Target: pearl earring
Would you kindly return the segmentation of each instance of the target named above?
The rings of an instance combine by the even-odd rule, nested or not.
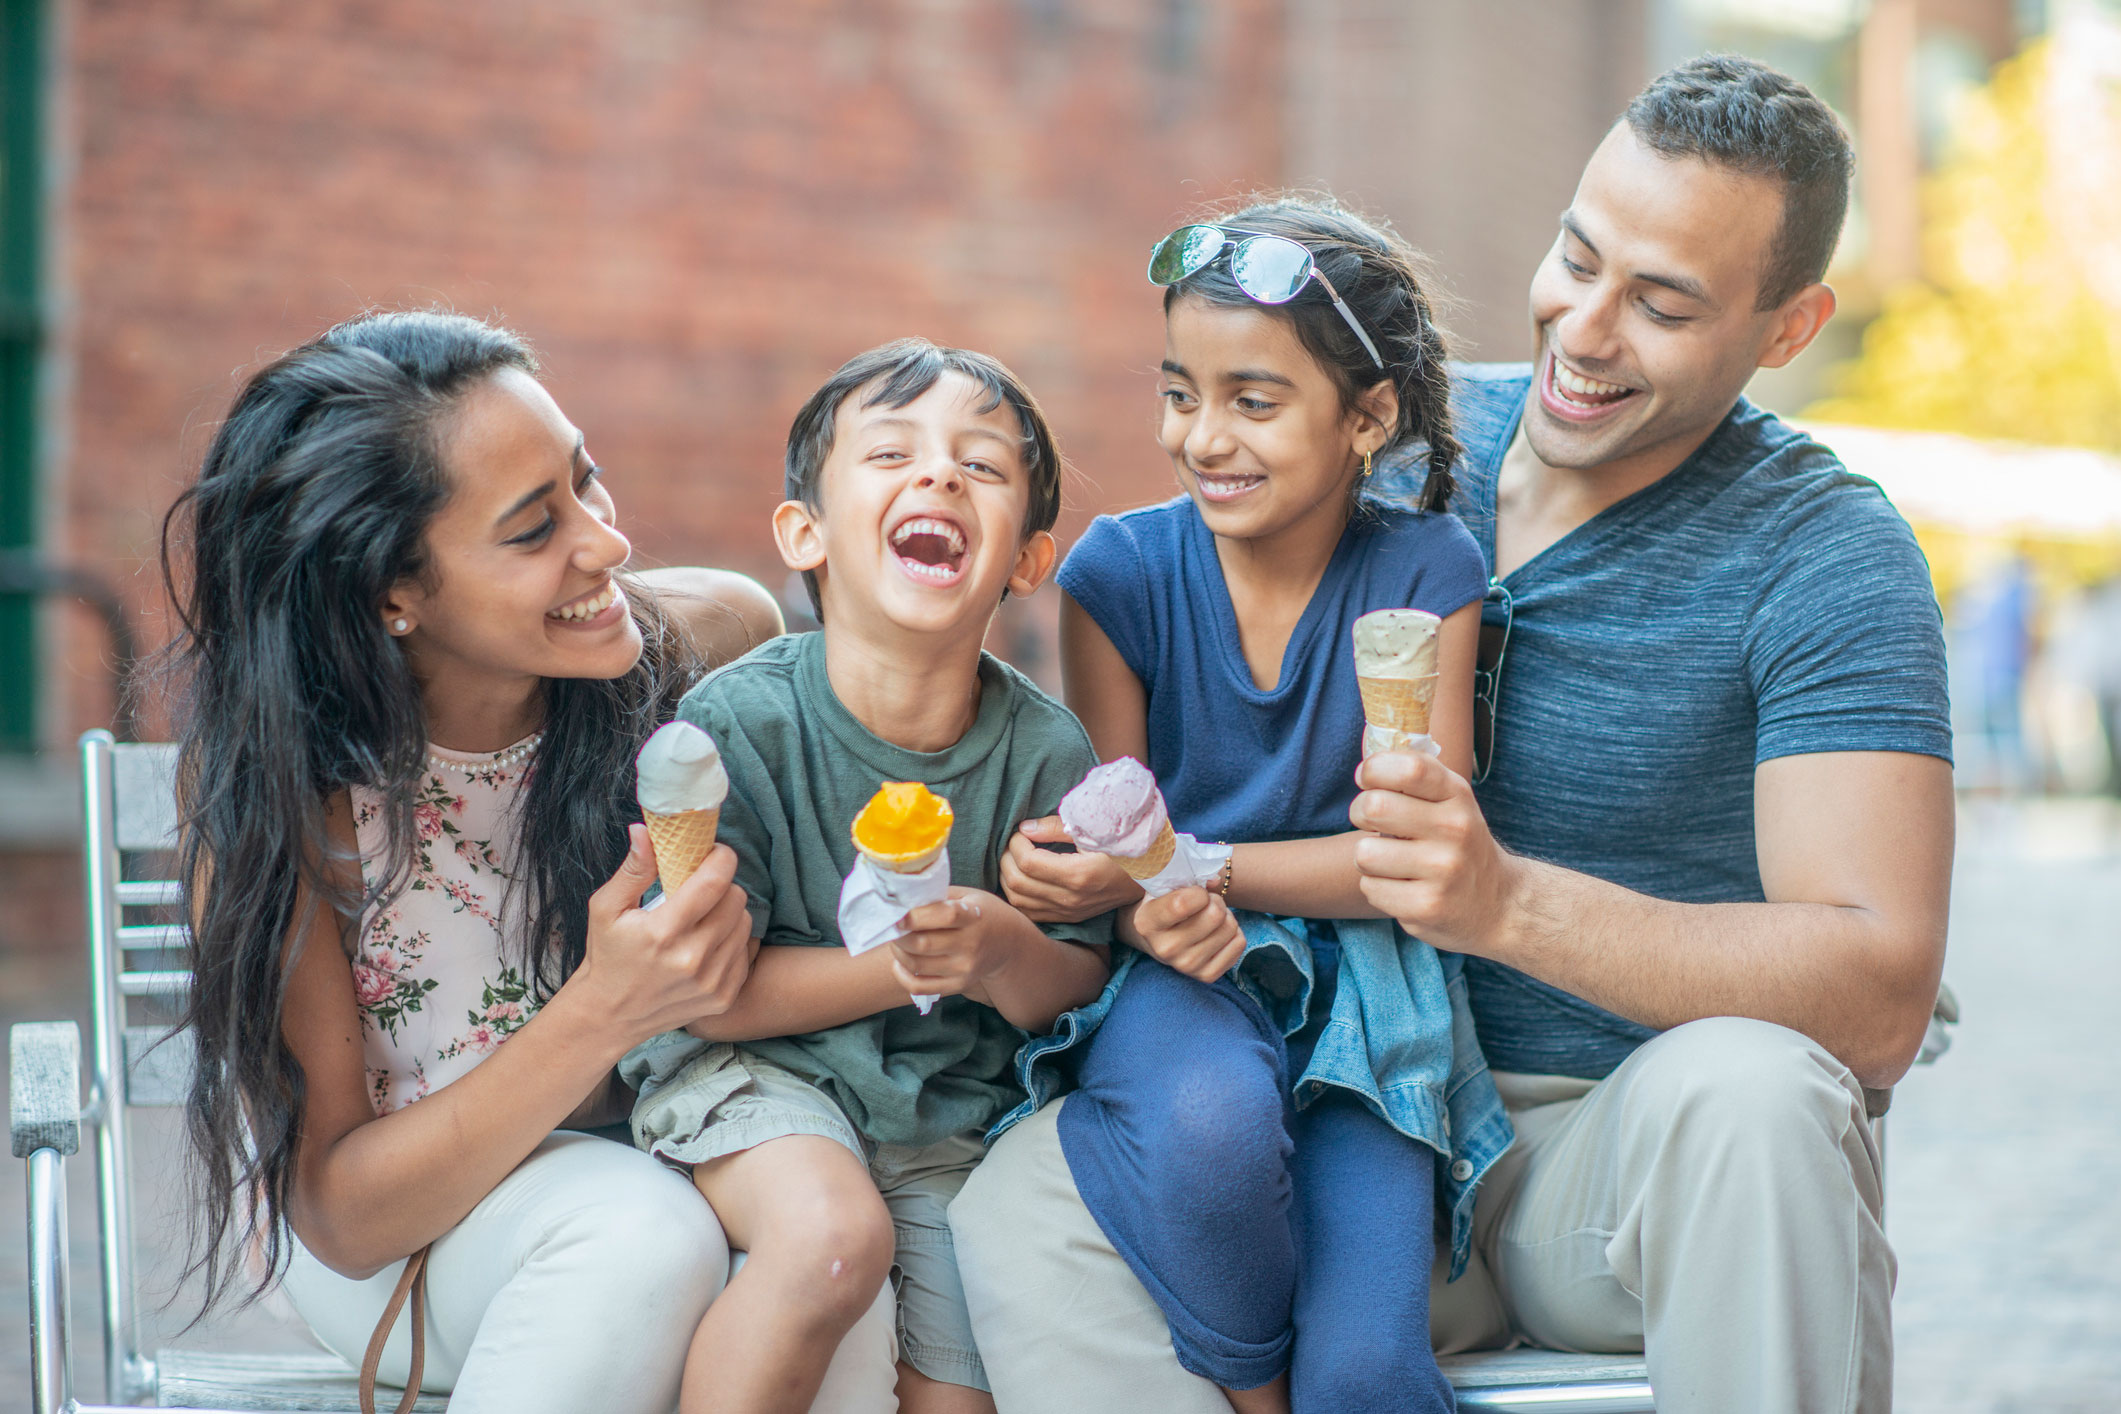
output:
[[[400,617],[393,620],[391,625],[393,632],[401,635],[409,631],[409,624],[406,618]]]

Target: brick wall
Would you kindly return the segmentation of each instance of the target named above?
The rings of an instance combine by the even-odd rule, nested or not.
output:
[[[247,366],[368,305],[436,301],[507,320],[540,346],[555,394],[611,472],[625,527],[647,560],[719,563],[780,581],[766,532],[786,424],[803,397],[849,353],[907,332],[982,348],[1016,366],[1048,406],[1082,478],[1070,493],[1064,540],[1096,511],[1165,494],[1169,472],[1148,433],[1161,316],[1140,271],[1150,242],[1198,199],[1277,179],[1283,167],[1282,6],[1269,0],[1060,0],[711,4],[696,0],[378,0],[374,3],[142,5],[86,0],[69,8],[60,38],[72,169],[63,191],[66,395],[52,548],[115,577],[158,639],[155,530]],[[53,745],[108,715],[103,649],[90,618],[55,613]]]

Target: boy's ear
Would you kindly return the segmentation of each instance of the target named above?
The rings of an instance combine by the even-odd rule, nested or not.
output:
[[[1057,543],[1051,533],[1043,530],[1031,533],[1020,548],[1014,570],[1008,582],[1008,590],[1018,597],[1028,597],[1038,589],[1050,573],[1057,557]]]
[[[1358,396],[1351,412],[1354,422],[1352,447],[1357,456],[1367,452],[1374,455],[1385,446],[1398,422],[1399,400],[1395,386],[1388,380],[1382,379]]]
[[[823,566],[826,556],[819,517],[812,508],[799,501],[784,501],[773,511],[772,524],[776,547],[785,564],[791,569],[799,571],[813,570]]]

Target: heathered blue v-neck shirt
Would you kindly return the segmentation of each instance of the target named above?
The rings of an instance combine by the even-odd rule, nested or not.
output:
[[[1515,616],[1499,685],[1493,767],[1477,796],[1494,836],[1509,849],[1661,898],[1694,903],[1763,899],[1753,828],[1755,766],[1773,758],[1818,752],[1904,752],[1951,758],[1942,622],[1924,558],[1908,526],[1874,483],[1848,473],[1828,449],[1742,398],[1709,439],[1674,472],[1597,515],[1506,576]],[[1654,1032],[1498,963],[1469,958],[1465,969],[1480,1040],[1494,1069],[1602,1078]],[[1454,415],[1466,452],[1454,505],[1493,571],[1496,477],[1524,410],[1532,372],[1528,365],[1467,365],[1455,369]],[[1380,494],[1410,495],[1418,470],[1399,460],[1375,478]]]

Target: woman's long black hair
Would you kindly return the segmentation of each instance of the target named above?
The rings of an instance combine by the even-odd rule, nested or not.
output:
[[[1425,445],[1427,470],[1414,504],[1421,510],[1444,511],[1455,486],[1452,470],[1463,452],[1452,428],[1447,340],[1437,321],[1430,288],[1436,282],[1426,260],[1386,225],[1365,219],[1330,198],[1289,195],[1254,200],[1233,210],[1210,212],[1199,220],[1234,229],[1286,237],[1310,249],[1314,262],[1374,340],[1386,366],[1381,372],[1315,280],[1284,306],[1263,305],[1253,300],[1236,285],[1227,259],[1219,259],[1165,290],[1165,309],[1180,297],[1199,298],[1217,306],[1259,309],[1289,320],[1307,351],[1331,374],[1348,406],[1379,381],[1391,381],[1398,396],[1399,417],[1374,461],[1414,441]]]
[[[503,369],[537,370],[530,348],[512,332],[454,313],[396,312],[361,316],[280,357],[249,380],[163,527],[163,570],[181,625],[170,656],[178,694],[181,877],[190,881],[192,987],[187,1020],[199,1053],[186,1116],[203,1192],[190,1269],[204,1277],[209,1307],[235,1286],[238,1250],[256,1241],[265,1264],[252,1298],[278,1273],[289,1248],[282,1227],[304,1115],[304,1074],[281,1034],[285,980],[319,907],[336,913],[344,941],[361,915],[402,889],[413,864],[413,806],[428,741],[420,689],[380,610],[388,591],[408,579],[434,583],[425,532],[451,492],[439,442],[463,395]],[[585,956],[588,899],[626,855],[632,756],[656,725],[670,716],[696,665],[689,648],[649,595],[628,583],[646,647],[635,667],[618,680],[545,680],[543,740],[519,805],[520,858],[512,866],[524,919],[524,973],[548,996]],[[371,888],[326,829],[333,803],[356,784],[382,797],[388,857],[370,865]]]

